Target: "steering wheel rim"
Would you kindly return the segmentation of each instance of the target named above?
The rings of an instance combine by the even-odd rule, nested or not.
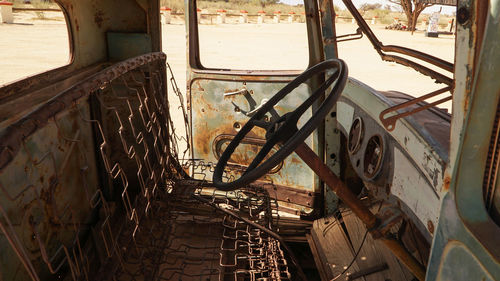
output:
[[[319,63],[308,69],[298,76],[279,91],[252,116],[231,141],[219,159],[213,174],[213,184],[217,189],[225,191],[232,191],[247,185],[261,177],[291,154],[320,124],[319,120],[323,120],[339,98],[346,83],[348,70],[345,62],[339,59],[331,59]],[[266,130],[266,142],[241,177],[231,182],[222,182],[222,176],[227,163],[237,147],[247,134],[256,126],[261,127],[257,124],[262,123],[261,119],[280,101],[300,85],[316,75],[324,73],[335,67],[335,72],[323,82],[321,86],[298,107],[294,111],[286,113],[278,119],[268,123],[269,127]],[[296,126],[299,118],[316,100],[320,98],[333,83],[335,84],[329,94],[307,122],[298,130]],[[284,142],[279,150],[266,160],[263,159],[269,152],[272,147],[280,141]],[[295,122],[295,131],[287,130],[292,122]],[[272,132],[273,125],[275,129],[280,120],[285,123]],[[255,163],[258,158],[263,158],[257,163]]]

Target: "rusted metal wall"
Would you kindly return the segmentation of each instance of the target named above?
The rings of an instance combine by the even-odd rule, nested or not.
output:
[[[95,193],[99,186],[96,168],[92,126],[83,119],[90,119],[88,104],[84,103],[54,117],[48,124],[34,134],[21,140],[21,147],[12,159],[9,165],[3,167],[0,174],[0,185],[2,193],[0,200],[1,222],[3,230],[1,242],[0,263],[4,280],[28,280],[29,273],[24,269],[20,259],[36,268],[41,269],[38,273],[39,278],[47,278],[50,274],[59,270],[60,266],[64,263],[65,251],[73,247],[78,230],[82,236],[89,234],[92,215],[89,203],[91,195]],[[3,148],[2,159],[11,152]]]
[[[0,131],[0,248],[0,272],[4,280],[46,280],[69,274],[73,280],[89,278],[102,262],[116,254],[116,225],[111,221],[114,214],[118,215],[118,221],[128,222],[138,229],[141,217],[147,212],[148,203],[159,189],[164,189],[171,175],[169,166],[173,159],[169,157],[168,108],[166,100],[165,54],[153,53],[113,65],[65,90],[48,102],[33,110],[17,121],[11,123]],[[146,202],[146,209],[136,210],[135,204],[137,197]],[[84,251],[85,243],[97,243],[92,251]]]

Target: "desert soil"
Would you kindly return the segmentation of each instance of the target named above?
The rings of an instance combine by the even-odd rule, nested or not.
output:
[[[204,65],[228,68],[251,69],[306,69],[308,62],[308,51],[305,25],[300,23],[282,23],[278,24],[269,23],[265,24],[246,24],[200,25],[201,58]],[[0,24],[0,86],[22,78],[63,65],[68,63],[69,51],[66,25],[57,14],[50,15],[57,20],[39,20],[34,13],[15,13],[15,24]],[[378,90],[397,90],[416,96],[420,96],[443,86],[436,84],[429,78],[420,74],[413,70],[395,63],[383,62],[365,37],[361,39],[339,43],[339,56],[347,62],[350,76],[357,79]],[[452,62],[454,58],[454,36],[441,36],[437,38],[427,38],[421,31],[412,35],[408,32],[387,30],[381,25],[372,26],[379,39],[386,45],[393,44],[413,48]],[[163,25],[163,50],[167,53],[169,62],[172,66],[178,85],[185,85],[186,77],[186,40],[185,27],[181,19],[175,19],[173,24]],[[353,33],[356,26],[350,23],[338,23],[337,34]],[[185,86],[180,89],[185,93]],[[448,104],[443,106],[450,108]]]

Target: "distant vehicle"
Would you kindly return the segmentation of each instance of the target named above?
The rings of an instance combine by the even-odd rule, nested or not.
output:
[[[500,280],[500,196],[498,175],[500,156],[500,1],[458,0],[457,21],[454,63],[403,46],[383,45],[349,0],[343,0],[359,27],[358,32],[346,36],[336,34],[332,1],[304,1],[309,49],[309,68],[305,71],[261,71],[205,68],[200,61],[196,0],[186,0],[187,58],[187,93],[181,94],[162,50],[160,8],[159,1],[96,1],[56,0],[65,14],[71,41],[71,64],[9,84],[0,88],[0,280],[339,280]],[[383,60],[405,65],[443,85],[440,90],[415,98],[397,91],[380,92],[348,76],[348,68],[336,48],[342,41],[358,39],[365,35]],[[452,100],[451,114],[436,105]],[[169,83],[175,92],[166,93]]]

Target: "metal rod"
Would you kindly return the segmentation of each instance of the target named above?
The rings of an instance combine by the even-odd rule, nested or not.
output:
[[[392,252],[415,276],[418,280],[425,281],[425,268],[396,240],[377,235],[373,235],[373,233],[378,224],[378,221],[376,217],[352,192],[331,170],[315,153],[310,147],[303,143],[294,150],[298,155],[330,188],[362,221],[374,239],[380,239]]]
[[[377,226],[377,218],[352,192],[331,170],[328,166],[327,167],[316,154],[304,142],[295,149],[295,151],[304,162],[328,185],[344,203],[346,203],[357,216],[364,222],[368,229],[371,229]]]
[[[401,118],[414,114],[437,105],[443,103],[452,99],[451,95],[449,96],[425,105],[422,105],[418,107],[386,118],[385,115],[391,112],[395,112],[401,109],[404,109],[435,96],[442,94],[448,91],[452,91],[453,87],[446,87],[425,95],[391,107],[384,110],[380,113],[379,117],[385,128],[390,131],[394,131],[396,121]]]

